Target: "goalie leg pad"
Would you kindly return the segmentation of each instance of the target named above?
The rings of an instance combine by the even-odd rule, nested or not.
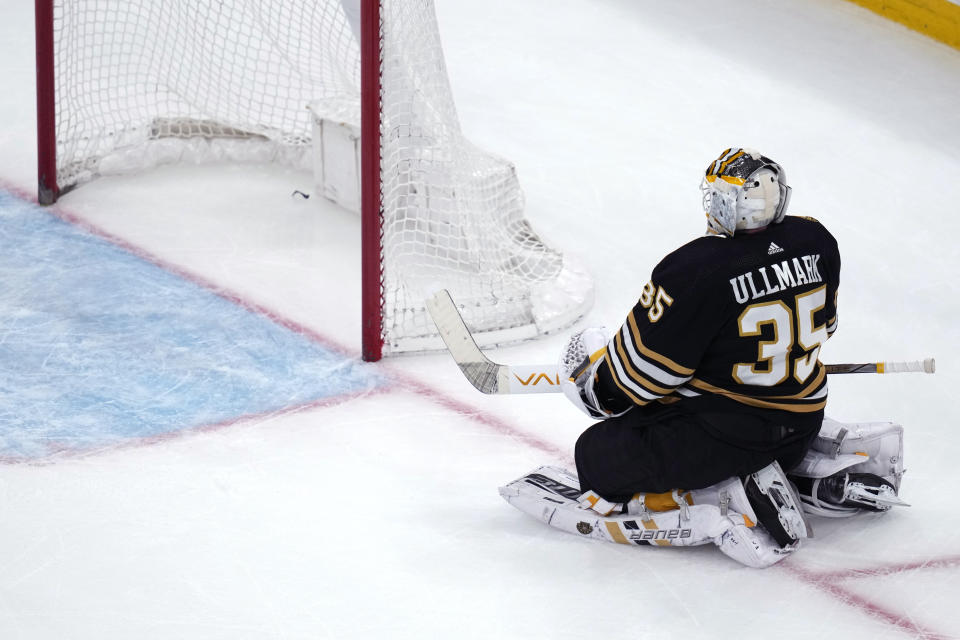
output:
[[[683,507],[663,512],[653,512],[633,506],[634,513],[612,513],[603,515],[590,506],[580,505],[579,479],[572,473],[556,467],[544,466],[500,488],[500,495],[518,509],[554,527],[577,536],[628,545],[684,547],[715,543],[724,554],[750,567],[766,567],[782,559],[797,548],[798,543],[782,548],[749,517],[735,511],[733,507],[751,510],[739,479],[735,478],[710,489],[678,494],[676,499]]]
[[[872,473],[884,478],[898,490],[904,473],[903,458],[903,427],[898,424],[886,422],[854,423],[841,423],[825,417],[823,424],[808,453],[797,467],[790,470],[790,474],[806,477],[827,477],[839,471],[856,465],[856,471],[862,473]]]
[[[816,439],[799,464],[789,474],[800,490],[806,512],[829,517],[848,517],[863,510],[886,511],[896,505],[907,505],[897,497],[904,472],[903,463],[903,429],[901,425],[881,422],[863,423],[842,423],[826,418]]]
[[[765,568],[777,563],[795,551],[799,546],[799,541],[782,548],[772,537],[759,527],[734,526],[722,535],[716,543],[721,552],[742,564],[755,568]]]

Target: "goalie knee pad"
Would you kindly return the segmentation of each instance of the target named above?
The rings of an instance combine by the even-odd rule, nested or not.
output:
[[[799,465],[790,471],[790,477],[797,483],[806,512],[831,517],[847,517],[864,510],[873,511],[886,511],[897,505],[907,505],[898,496],[902,476],[905,472],[903,466],[903,430],[901,425],[890,423],[865,423],[845,424],[826,418],[819,434]]]
[[[812,537],[812,532],[803,513],[803,504],[797,491],[782,470],[778,463],[775,461],[766,467],[744,478],[744,489],[748,499],[760,523],[781,547],[787,547],[804,538]]]
[[[799,495],[777,462],[773,462],[762,469],[743,478],[733,478],[707,488],[692,491],[694,503],[710,502],[719,506],[722,512],[732,511],[743,514],[750,525],[759,524],[780,547],[791,547],[804,538],[813,538],[813,533],[803,514],[803,505]]]
[[[812,532],[804,516],[801,498],[776,461],[766,467],[743,478],[733,478],[708,488],[691,492],[695,503],[710,502],[718,505],[723,512],[730,510],[744,515],[749,524],[759,524],[781,548],[793,547],[799,540],[812,536]]]
[[[745,478],[733,478],[708,488],[690,492],[695,504],[711,503],[717,506],[721,514],[732,524],[713,541],[724,554],[745,565],[757,568],[767,567],[781,560],[798,549],[803,538],[811,537],[812,533],[803,515],[800,498],[778,464],[774,463]]]

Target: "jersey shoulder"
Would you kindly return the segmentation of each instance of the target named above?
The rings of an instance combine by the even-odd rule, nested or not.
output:
[[[733,247],[731,245],[732,239],[722,236],[702,236],[685,244],[666,255],[658,264],[653,271],[654,281],[665,279],[689,285],[697,284],[704,276],[714,272],[718,263],[723,261]]]
[[[775,229],[788,230],[792,233],[796,233],[814,237],[816,237],[833,245],[837,244],[836,239],[824,225],[817,218],[806,216],[786,216],[780,224],[773,227]]]
[[[733,239],[725,236],[717,235],[705,235],[690,241],[666,255],[661,261],[660,265],[695,271],[702,264],[712,264],[718,257],[726,255],[732,250],[734,250]]]

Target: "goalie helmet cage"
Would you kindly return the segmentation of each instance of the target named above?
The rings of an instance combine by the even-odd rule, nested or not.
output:
[[[592,305],[592,282],[582,268],[542,241],[524,216],[523,197],[513,164],[475,147],[462,135],[448,79],[432,0],[135,0],[36,0],[39,201],[48,205],[71,189],[101,175],[136,172],[166,163],[215,161],[276,162],[303,169],[311,168],[312,123],[317,117],[361,126],[362,326],[364,359],[375,360],[386,354],[444,348],[423,303],[436,289],[447,288],[458,302],[464,318],[480,345],[491,346],[524,340],[571,325]]]

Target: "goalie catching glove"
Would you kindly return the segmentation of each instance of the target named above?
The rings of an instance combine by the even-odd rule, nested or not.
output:
[[[569,400],[579,409],[594,419],[604,419],[624,413],[612,413],[605,410],[598,400],[595,387],[597,379],[596,372],[606,353],[608,339],[606,327],[591,327],[575,334],[570,338],[561,354],[558,364],[558,370],[561,388]]]

